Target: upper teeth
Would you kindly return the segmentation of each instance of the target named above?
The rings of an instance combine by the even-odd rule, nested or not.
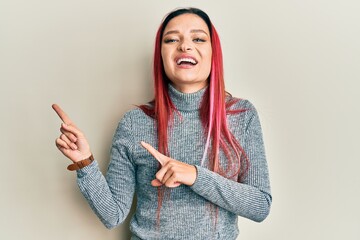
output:
[[[190,58],[181,58],[177,60],[177,63],[178,65],[182,63],[183,62],[189,62],[193,64],[196,64],[196,61],[194,59]]]

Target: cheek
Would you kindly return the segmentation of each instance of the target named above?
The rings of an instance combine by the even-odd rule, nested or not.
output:
[[[161,53],[162,60],[163,62],[165,72],[168,68],[169,68],[171,59],[170,58],[168,51],[166,49],[162,48]]]
[[[212,62],[212,53],[210,50],[208,54],[207,53],[206,62],[206,70],[209,71],[210,74]]]

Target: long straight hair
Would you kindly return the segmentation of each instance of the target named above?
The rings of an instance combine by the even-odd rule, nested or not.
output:
[[[213,171],[225,177],[238,181],[240,181],[249,168],[249,161],[243,149],[238,141],[230,131],[227,125],[227,114],[236,114],[247,110],[244,109],[229,109],[239,100],[232,97],[225,90],[222,53],[220,40],[216,30],[207,14],[201,10],[196,8],[182,8],[169,13],[164,19],[157,32],[155,43],[153,70],[155,97],[148,105],[143,105],[139,106],[145,113],[156,120],[158,148],[159,152],[169,156],[168,141],[168,130],[174,119],[174,113],[178,113],[176,108],[172,102],[168,92],[168,85],[170,81],[166,75],[164,69],[163,61],[161,55],[161,47],[163,32],[170,20],[177,16],[184,14],[195,14],[203,19],[209,28],[212,48],[212,55],[211,70],[208,82],[208,87],[205,92],[201,103],[199,113],[205,136],[205,148],[200,165],[204,165],[207,158],[208,160],[208,168]],[[158,194],[157,224],[159,227],[160,219],[160,213],[165,194],[165,187],[158,187]],[[219,156],[221,152],[225,155],[226,160],[225,167],[220,164]],[[215,220],[218,214],[217,206]]]

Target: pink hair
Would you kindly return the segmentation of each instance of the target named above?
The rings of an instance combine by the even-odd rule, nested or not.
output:
[[[205,149],[202,160],[202,166],[208,154],[208,150],[210,147],[210,140],[212,140],[211,150],[209,160],[209,165],[213,171],[229,178],[240,175],[241,155],[245,153],[241,146],[228,128],[227,123],[227,114],[235,114],[245,111],[245,109],[230,110],[228,109],[238,101],[238,99],[233,99],[227,102],[225,97],[229,94],[225,90],[221,44],[215,27],[212,24],[212,40],[212,62],[209,87],[208,89],[209,93],[205,95],[200,108],[200,116],[203,127],[207,133]],[[227,168],[224,170],[220,165],[219,158],[220,148],[223,152],[228,160]],[[235,172],[231,173],[234,168]]]
[[[215,27],[211,24],[212,63],[209,81],[209,86],[205,92],[200,107],[200,116],[206,139],[205,150],[200,164],[203,165],[207,157],[209,160],[209,168],[223,176],[229,178],[239,181],[248,170],[249,166],[249,162],[243,149],[237,140],[227,127],[227,114],[236,114],[247,110],[241,109],[230,110],[230,107],[240,100],[233,98],[226,103],[226,97],[230,95],[225,90],[221,44]],[[165,74],[161,54],[162,31],[164,27],[162,24],[157,32],[155,44],[153,72],[154,77],[155,99],[148,105],[143,105],[139,106],[145,113],[156,120],[158,145],[158,151],[168,156],[168,126],[172,124],[174,117],[174,113],[178,113],[176,108],[170,98],[168,91],[169,80]],[[165,194],[165,187],[158,187],[158,194],[157,225],[159,228],[160,220],[160,212]],[[225,169],[220,165],[219,156],[221,150],[228,161]],[[218,210],[216,206],[215,225],[217,220]]]

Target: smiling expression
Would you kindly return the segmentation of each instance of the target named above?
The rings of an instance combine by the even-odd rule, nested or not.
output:
[[[195,14],[182,14],[170,20],[164,30],[162,39],[161,50],[161,54],[166,75],[169,78],[176,89],[182,92],[188,93],[195,92],[205,87],[211,70],[212,51],[210,34],[208,26],[203,19]]]

